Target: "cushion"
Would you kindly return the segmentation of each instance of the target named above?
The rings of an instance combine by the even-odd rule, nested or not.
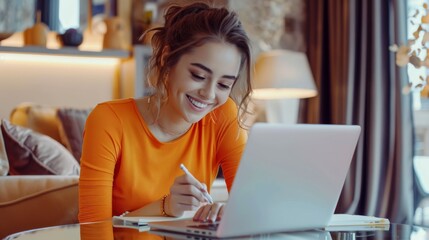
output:
[[[12,176],[0,177],[0,210],[1,214],[0,223],[0,239],[10,234],[17,232],[36,228],[67,224],[77,223],[78,205],[78,176],[52,176]]]
[[[58,109],[55,107],[40,105],[32,103],[22,103],[13,109],[10,115],[10,121],[12,124],[24,127],[29,128],[37,132],[51,137],[64,145],[64,144],[61,140],[58,129],[60,122],[56,114]]]
[[[80,167],[78,163],[68,150],[59,143],[50,137],[36,132],[30,129],[14,125],[3,118],[1,126],[1,129],[4,140],[4,144],[9,164],[9,173],[12,175],[79,175]]]
[[[84,109],[62,108],[58,108],[57,113],[58,119],[60,120],[59,131],[61,140],[72,154],[78,162],[80,162],[82,147],[83,137],[83,133],[85,125],[86,120],[91,110],[92,109]]]
[[[0,130],[0,176],[4,176],[8,174],[9,170],[9,166],[8,161],[6,155],[3,139],[1,132]]]

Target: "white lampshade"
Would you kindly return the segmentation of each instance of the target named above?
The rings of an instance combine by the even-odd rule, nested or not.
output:
[[[270,99],[293,98],[309,98],[317,95],[317,91],[314,83],[314,79],[308,62],[307,57],[304,53],[285,50],[272,50],[261,54],[258,58],[255,64],[255,74],[254,91],[252,97],[256,99]]]

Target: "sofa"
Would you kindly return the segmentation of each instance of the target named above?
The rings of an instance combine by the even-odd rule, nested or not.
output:
[[[32,103],[22,103],[11,112],[9,119],[2,119],[0,125],[0,239],[12,233],[35,228],[77,223],[78,205],[78,185],[80,166],[80,158],[82,142],[82,135],[86,119],[92,109],[80,109],[61,107],[45,106]],[[215,201],[227,202],[228,196],[225,181],[221,178],[215,181],[211,189],[211,195]]]
[[[31,229],[59,225],[77,223],[78,203],[78,176],[45,176],[30,175],[26,176],[6,176],[0,177],[0,239],[8,235],[13,233]]]
[[[2,119],[0,125],[0,217],[0,238],[16,232],[30,229],[57,225],[77,223],[78,203],[78,184],[80,167],[79,163],[83,130],[86,119],[91,109],[78,109],[37,105],[32,103],[22,103],[11,112],[9,119]]]

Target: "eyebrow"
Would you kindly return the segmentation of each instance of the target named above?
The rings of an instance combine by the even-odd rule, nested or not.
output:
[[[214,72],[209,68],[203,65],[204,64],[196,63],[191,63],[191,65],[202,69],[210,73],[211,74]],[[222,78],[225,78],[230,79],[235,81],[237,78],[236,76],[230,75],[223,75]]]

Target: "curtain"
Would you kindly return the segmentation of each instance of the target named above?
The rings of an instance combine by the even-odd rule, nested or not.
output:
[[[389,46],[395,43],[402,44],[406,41],[406,2],[399,0],[321,0],[315,1],[307,0],[307,53],[318,90],[318,97],[301,101],[300,122],[307,123],[338,124],[353,124],[360,125],[362,129],[360,138],[336,211],[342,213],[371,215],[388,218],[394,223],[412,223],[414,210],[413,194],[414,180],[412,163],[414,146],[411,96],[402,94],[402,88],[408,82],[405,69],[396,68],[394,53],[389,51]]]

